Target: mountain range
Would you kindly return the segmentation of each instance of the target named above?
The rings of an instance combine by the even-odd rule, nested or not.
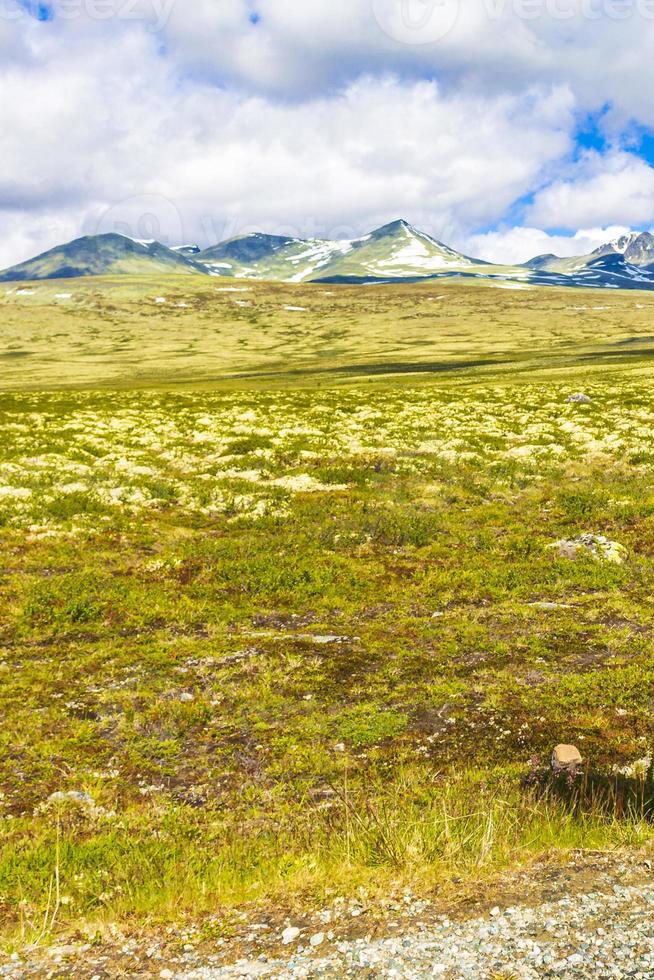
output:
[[[179,274],[280,281],[366,284],[390,282],[410,282],[447,277],[483,279],[522,285],[546,285],[654,289],[654,236],[646,232],[628,234],[585,255],[562,259],[552,254],[538,256],[523,265],[503,266],[475,259],[452,249],[400,219],[356,240],[332,241],[281,236],[258,233],[240,236],[203,250],[195,244],[170,248],[156,241],[140,241],[115,233],[84,237],[55,248],[0,273],[1,282],[28,281],[106,275],[153,276]]]

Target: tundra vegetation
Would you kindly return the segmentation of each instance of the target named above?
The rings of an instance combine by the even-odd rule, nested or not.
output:
[[[9,288],[1,298],[0,593],[0,914],[5,942],[32,941],[48,931],[120,923],[202,921],[217,912],[274,902],[313,903],[335,896],[466,886],[542,856],[583,848],[650,845],[653,829],[639,808],[571,808],[522,784],[534,756],[545,760],[557,742],[574,743],[596,771],[645,777],[651,750],[654,689],[654,479],[653,298],[643,293],[519,290],[449,283],[368,289],[172,280],[80,281]]]

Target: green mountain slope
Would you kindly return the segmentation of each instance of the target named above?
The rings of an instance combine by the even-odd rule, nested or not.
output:
[[[359,239],[334,241],[255,233],[236,237],[202,251],[195,244],[169,248],[156,241],[136,241],[118,234],[87,236],[53,249],[33,259],[0,273],[0,282],[110,275],[136,275],[197,274],[205,276],[292,282],[377,283],[456,277],[492,280],[505,288],[526,288],[537,285],[654,289],[654,237],[648,233],[631,233],[594,251],[589,255],[564,258],[543,254],[520,266],[503,266],[476,260],[453,249],[402,220],[396,220]]]
[[[392,279],[431,275],[463,270],[471,272],[476,267],[489,268],[487,263],[478,262],[454,250],[416,229],[404,220],[399,220],[378,229],[362,239],[349,243],[350,247],[339,257],[335,257],[321,272],[321,277],[367,277]]]
[[[0,281],[40,280],[105,275],[202,274],[208,274],[205,267],[184,255],[156,242],[139,242],[115,233],[96,236],[86,236],[64,245],[56,247],[30,260],[15,266],[0,273]]]
[[[350,242],[335,242],[316,239],[308,240],[255,233],[228,240],[202,252],[196,259],[206,264],[212,274],[227,275],[242,278],[270,279],[301,282],[314,276],[352,246]]]
[[[488,265],[470,259],[417,230],[402,219],[382,227],[361,239],[337,241],[314,239],[309,240],[260,234],[253,234],[232,239],[200,253],[196,259],[205,263],[212,273],[242,278],[275,279],[300,282],[318,278],[341,277],[405,278]]]

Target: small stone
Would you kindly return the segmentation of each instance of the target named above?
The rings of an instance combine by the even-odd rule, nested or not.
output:
[[[567,399],[568,403],[585,404],[591,404],[593,399],[584,393],[576,393],[571,395]]]
[[[544,610],[551,611],[561,609],[569,609],[574,607],[566,604],[556,602],[540,601],[529,603],[530,606]]]
[[[325,936],[323,932],[320,932],[315,934],[311,937],[310,942],[311,946],[315,948],[319,947],[325,941]]]
[[[64,945],[60,946],[54,947],[49,950],[48,955],[53,958],[58,957],[63,957],[72,956],[78,954],[79,950],[78,946],[68,945]]]
[[[268,970],[264,962],[243,960],[238,962],[238,976],[252,978],[261,976],[267,974]]]
[[[627,555],[627,551],[621,544],[610,540],[602,535],[591,532],[587,532],[574,539],[563,539],[555,542],[548,546],[551,549],[556,549],[559,557],[564,559],[575,560],[584,554],[597,560],[610,562],[616,564],[623,564]]]
[[[59,791],[51,794],[48,798],[48,802],[56,803],[65,802],[71,802],[80,804],[86,806],[94,806],[95,802],[92,796],[88,793],[77,791],[69,791],[67,792]]]
[[[298,939],[300,935],[301,930],[296,927],[287,927],[282,934],[282,942],[284,945],[288,945],[292,943]]]
[[[339,743],[334,746],[334,750],[335,752],[344,753],[346,748],[344,743]]]
[[[552,769],[556,772],[567,771],[574,771],[577,767],[583,763],[582,756],[576,746],[561,744],[556,747],[552,753],[551,762]]]
[[[159,977],[163,980],[172,980],[173,976],[173,972],[169,969],[164,969],[160,971]]]
[[[183,692],[179,698],[180,702],[186,703],[193,702],[195,699],[193,694],[189,692]]]

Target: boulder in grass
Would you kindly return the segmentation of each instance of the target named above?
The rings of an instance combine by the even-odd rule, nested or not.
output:
[[[553,543],[549,547],[557,550],[558,557],[574,560],[585,554],[598,560],[610,562],[616,564],[623,564],[627,554],[626,549],[620,544],[610,540],[602,535],[591,533],[585,533],[574,539],[561,540]]]
[[[584,393],[576,393],[571,395],[567,399],[567,403],[580,404],[592,404],[592,398]]]
[[[551,759],[551,765],[554,772],[574,772],[583,762],[582,756],[577,748],[572,745],[561,744],[554,748]]]

